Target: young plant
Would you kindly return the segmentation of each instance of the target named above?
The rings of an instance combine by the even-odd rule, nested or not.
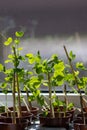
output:
[[[52,89],[56,87],[54,86],[59,86],[63,85],[64,81],[64,72],[65,66],[63,61],[59,59],[60,58],[56,56],[58,55],[53,55],[48,59],[43,59],[41,56],[39,50],[37,54],[38,55],[29,54],[27,55],[29,59],[29,63],[34,64],[33,68],[36,73],[36,75],[37,75],[40,82],[40,85],[43,85],[44,87],[48,87],[49,98],[50,114],[51,117],[55,117],[53,103],[52,91],[53,91]]]
[[[82,89],[84,91],[86,88],[87,81],[87,77],[83,76],[81,76],[83,77],[79,76],[80,72],[79,69],[82,70],[87,70],[84,66],[82,62],[80,63],[81,62],[77,62],[75,68],[76,66],[76,71],[74,68],[72,62],[74,58],[75,60],[75,56],[72,51],[68,54],[66,47],[64,45],[64,48],[67,58],[69,62],[69,66],[71,69],[71,73],[67,73],[66,76],[67,74],[66,79],[70,84],[71,85],[75,86],[76,84],[76,88],[72,87],[76,90],[77,90],[78,94],[79,92],[80,97],[80,101],[81,109],[82,117],[84,121],[85,124],[85,119],[83,111],[83,102]]]
[[[15,114],[16,110],[15,106],[16,102],[16,92],[18,95],[18,115],[19,117],[23,116],[21,114],[21,106],[20,91],[21,91],[20,88],[20,78],[24,75],[22,75],[23,73],[22,72],[24,68],[20,68],[20,62],[24,61],[24,57],[22,55],[21,57],[20,51],[23,49],[19,47],[20,42],[20,38],[25,34],[22,32],[16,32],[15,35],[16,38],[12,39],[14,38],[10,37],[4,42],[5,47],[6,46],[10,46],[11,48],[11,54],[8,54],[8,58],[9,59],[5,60],[5,64],[6,64],[10,63],[12,66],[12,68],[6,69],[6,66],[5,69],[5,73],[7,76],[5,79],[7,83],[8,80],[11,84],[12,89],[11,87],[13,98],[13,123],[16,123],[16,116]]]
[[[36,73],[34,72],[32,64],[35,63],[36,59],[38,62],[39,58],[40,57],[36,56],[34,58],[32,53],[29,53],[25,55],[26,58],[29,65],[30,66],[31,64],[32,71],[28,70],[28,67],[26,71],[25,69],[24,76],[24,84],[23,82],[24,86],[24,91],[26,91],[27,97],[28,106],[31,111],[32,109],[32,101],[36,100],[37,102],[38,103],[42,106],[44,102],[44,99],[40,92],[40,89],[42,77],[40,76],[37,77]],[[31,95],[29,93],[30,91]]]
[[[30,71],[26,70],[24,73],[24,80],[23,78],[24,82],[23,85],[24,83],[24,91],[25,91],[27,96],[27,100],[29,111],[31,111],[33,107],[32,105],[32,101],[36,100],[37,101],[39,102],[37,103],[42,102],[43,102],[41,98],[40,92],[40,88],[39,90],[40,86],[40,79],[38,77],[34,75],[32,71]],[[40,100],[41,99],[41,102]]]

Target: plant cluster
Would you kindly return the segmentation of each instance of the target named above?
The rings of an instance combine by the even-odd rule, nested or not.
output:
[[[42,107],[42,109],[46,116],[49,112],[50,113],[50,117],[55,118],[55,108],[57,112],[60,112],[62,108],[62,112],[66,113],[67,111],[72,109],[74,105],[72,104],[74,103],[68,103],[67,99],[67,95],[66,86],[71,87],[71,89],[75,92],[79,93],[80,95],[81,111],[83,111],[83,102],[82,91],[83,89],[84,93],[87,88],[87,77],[85,76],[81,76],[80,74],[80,70],[86,71],[87,70],[84,66],[82,62],[77,62],[75,63],[73,68],[73,61],[76,57],[71,50],[69,54],[68,53],[66,47],[64,46],[65,53],[69,62],[68,63],[64,63],[63,59],[60,59],[58,55],[54,54],[49,58],[44,60],[41,56],[40,51],[36,52],[38,54],[28,53],[23,56],[21,53],[22,49],[23,49],[20,45],[21,38],[23,37],[24,33],[22,32],[16,32],[15,34],[15,38],[9,37],[4,43],[5,46],[10,46],[11,48],[11,52],[8,56],[8,60],[5,60],[5,65],[0,64],[0,72],[5,74],[3,75],[5,75],[4,81],[0,86],[5,94],[7,94],[9,90],[12,92],[13,98],[13,112],[14,112],[13,117],[13,121],[15,124],[15,112],[17,109],[18,113],[19,118],[20,117],[22,116],[21,111],[21,103],[23,100],[29,112],[32,108],[32,101],[36,100]],[[65,97],[64,101],[61,101],[56,93],[56,87],[61,87],[63,86],[64,88],[64,93]],[[45,97],[45,96],[41,94],[41,90],[40,88],[41,86],[49,88],[48,89],[48,97]],[[30,68],[25,69],[24,66],[21,67],[22,62],[24,64],[28,64],[32,66],[31,70],[28,69]],[[24,98],[22,95],[22,90],[26,92],[27,99],[27,103],[26,103]],[[6,64],[9,64],[10,63],[12,67],[7,69]],[[8,113],[8,108],[6,105],[6,109]],[[48,103],[47,101],[48,98]]]

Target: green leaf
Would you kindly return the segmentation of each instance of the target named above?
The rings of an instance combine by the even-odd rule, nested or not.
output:
[[[64,62],[59,62],[59,63],[54,65],[54,69],[57,71],[63,71],[65,67],[64,64]]]
[[[68,110],[71,110],[74,106],[74,104],[73,103],[69,103],[67,107]]]
[[[84,70],[87,70],[84,66],[82,62],[77,62],[76,64],[76,68]]]
[[[35,62],[35,58],[33,54],[31,53],[29,53],[25,55],[28,59],[28,61],[31,65],[32,64]]]
[[[3,82],[5,83],[0,84],[0,88],[5,89],[7,87],[7,83]]]
[[[39,74],[42,72],[42,66],[40,65],[36,67],[36,73]]]
[[[9,82],[13,80],[12,79],[11,77],[5,77],[5,81]]]
[[[19,50],[17,51],[23,50],[23,48],[21,47],[17,49]]]
[[[83,80],[86,84],[87,82],[87,77],[82,77]]]
[[[0,72],[3,71],[3,67],[4,68],[2,64],[0,64]]]
[[[56,83],[59,87],[60,86],[64,84],[64,82],[63,77],[59,76],[58,75],[58,79]]]
[[[58,59],[57,55],[55,54],[53,54],[52,56],[52,60],[53,59],[57,58]]]
[[[73,71],[75,72],[75,76],[78,76],[79,75],[79,71]]]
[[[13,40],[12,37],[9,37],[4,43],[4,45],[8,46],[9,45],[11,44]]]
[[[44,96],[43,95],[39,95],[35,98],[37,98],[37,102],[42,106],[44,105]]]
[[[35,91],[35,96],[38,97],[36,96],[40,95],[40,90],[37,89],[37,91]]]
[[[34,59],[34,58],[30,59],[27,61],[31,64],[33,64],[35,60]]]
[[[27,53],[25,56],[28,58],[33,58],[34,57],[33,53]]]
[[[28,73],[29,75],[33,75],[33,72],[32,71],[28,71]]]
[[[57,77],[60,75],[60,76],[64,77],[64,73],[60,71],[55,71],[53,76],[56,78]]]
[[[14,55],[10,54],[9,53],[8,58],[12,59],[14,57],[12,56]]]
[[[57,64],[58,60],[58,56],[55,54],[52,55],[52,61],[53,59],[55,63],[56,62]]]
[[[76,55],[72,53],[74,52],[70,51],[69,56],[70,59],[73,60],[76,58]]]
[[[19,44],[20,42],[20,40],[19,39],[15,39],[14,42],[15,44]]]
[[[22,61],[26,60],[25,59],[23,56],[19,55],[18,59]]]
[[[13,69],[6,69],[5,74],[11,74],[13,71]]]
[[[18,38],[23,37],[24,33],[23,31],[17,32],[19,31],[15,32],[16,37],[20,37]]]
[[[35,100],[35,96],[34,95],[30,95],[28,99],[30,102],[34,101]]]
[[[68,81],[74,80],[74,78],[73,74],[69,73],[67,75],[66,73],[65,80]]]
[[[12,60],[5,60],[5,64],[6,63],[12,62]]]
[[[48,83],[43,82],[44,87],[45,86],[48,86]]]
[[[35,58],[35,62],[40,63],[41,61],[41,57],[37,56]]]

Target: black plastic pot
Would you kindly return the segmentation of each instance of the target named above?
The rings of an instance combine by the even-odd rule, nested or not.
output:
[[[69,125],[71,116],[71,114],[67,113],[65,117],[64,117],[63,113],[61,117],[58,117],[58,112],[55,117],[55,118],[50,117],[50,112],[47,116],[43,116],[43,114],[39,114],[40,125],[42,126],[51,127],[63,127],[67,129],[68,130],[69,129]]]
[[[18,120],[20,119],[24,120],[24,119],[28,120],[29,124],[28,122],[28,125],[31,125],[31,121],[32,121],[33,114],[25,111],[22,111],[22,116],[20,118],[17,116],[17,112],[15,113],[16,117],[16,120],[20,121]],[[12,118],[11,115],[12,117],[12,112],[7,112],[9,113],[1,113],[1,118],[4,118],[5,121],[9,123],[12,122]]]
[[[70,113],[71,115],[70,121],[71,123],[74,117],[75,110],[74,106],[71,110],[67,110],[66,113]],[[64,112],[65,111],[64,108],[65,110],[64,106],[60,106],[59,108],[57,107],[54,108],[54,111],[57,112],[58,112],[59,109],[60,112]]]
[[[37,115],[38,115],[39,109],[38,107],[34,107],[34,105],[30,111],[30,113],[34,114],[33,115],[32,119],[36,119]],[[24,111],[28,111],[26,107],[27,106],[21,106],[21,110]],[[13,107],[9,107],[9,110],[13,111]]]
[[[27,128],[29,123],[28,120],[24,119],[17,119],[16,123],[17,122],[16,124],[13,124],[11,119],[9,118],[2,118],[4,119],[0,119],[0,130],[25,130],[25,128]]]
[[[87,118],[86,120],[86,124],[84,124],[82,119],[79,117],[78,118],[74,120],[73,124],[74,126],[74,130],[87,130]]]

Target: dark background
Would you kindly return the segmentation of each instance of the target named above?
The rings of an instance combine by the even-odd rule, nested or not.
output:
[[[0,30],[8,33],[9,32],[11,33],[20,28],[26,32],[26,36],[37,37],[43,37],[48,35],[55,36],[55,35],[60,36],[65,36],[73,34],[76,32],[80,33],[81,35],[85,35],[87,32],[87,1],[85,0],[0,0]]]

